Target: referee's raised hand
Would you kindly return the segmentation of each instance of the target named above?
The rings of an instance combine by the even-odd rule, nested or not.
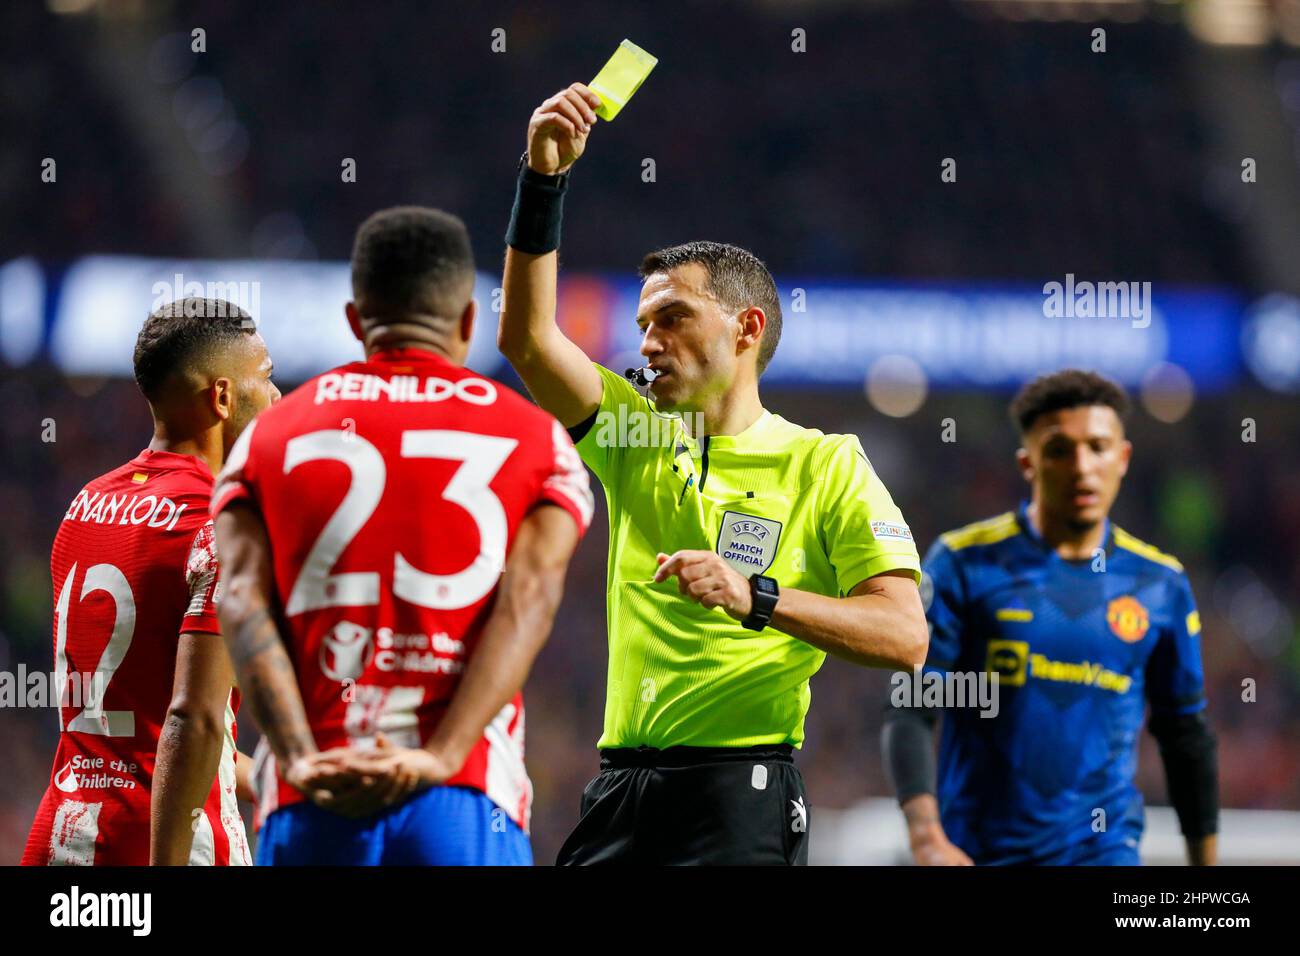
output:
[[[600,105],[600,98],[584,84],[576,83],[548,98],[535,110],[530,119],[528,131],[528,147],[529,167],[541,175],[558,175],[567,172],[584,151],[588,135],[597,118],[594,108]]]

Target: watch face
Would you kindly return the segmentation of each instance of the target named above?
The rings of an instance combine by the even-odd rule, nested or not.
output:
[[[777,594],[777,583],[772,579],[765,576],[755,576],[754,583],[757,590],[766,594]]]

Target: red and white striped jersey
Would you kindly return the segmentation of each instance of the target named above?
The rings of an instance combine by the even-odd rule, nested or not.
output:
[[[151,786],[161,729],[172,696],[179,634],[202,633],[221,641],[216,612],[218,569],[211,521],[207,509],[213,479],[205,463],[193,456],[145,450],[131,462],[90,482],[76,495],[56,534],[51,562],[54,597],[54,686],[60,695],[60,736],[49,787],[41,803],[21,862],[26,865],[147,865],[149,860]],[[225,738],[217,776],[201,814],[195,816],[191,864],[244,865],[252,863],[235,795],[235,716],[239,694],[233,690],[226,709]]]
[[[497,584],[519,523],[539,503],[559,505],[586,531],[594,505],[585,469],[560,423],[513,391],[426,350],[404,349],[380,352],[312,379],[259,416],[237,443],[213,493],[213,515],[237,501],[253,502],[266,524],[273,556],[275,585],[287,628],[286,639],[315,741],[321,749],[344,745],[370,747],[380,731],[398,746],[421,747],[442,718],[494,605]],[[459,772],[446,783],[480,789],[524,829],[528,826],[533,788],[524,768],[524,707],[518,694],[493,720]],[[281,780],[277,802],[285,805],[302,797]]]

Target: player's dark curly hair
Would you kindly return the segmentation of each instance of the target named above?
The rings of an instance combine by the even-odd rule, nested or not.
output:
[[[1077,369],[1065,369],[1038,377],[1022,387],[1011,403],[1009,409],[1011,417],[1021,435],[1026,434],[1040,416],[1058,410],[1090,406],[1109,406],[1123,419],[1131,406],[1126,392],[1119,384],[1095,372]]]
[[[385,316],[404,317],[417,322],[420,314],[436,316],[441,326],[460,318],[473,293],[475,266],[468,232],[462,220],[451,214],[427,207],[405,206],[378,211],[363,222],[356,233],[351,260],[353,294],[366,318]]]
[[[220,349],[256,332],[256,327],[250,315],[236,304],[220,299],[191,297],[164,304],[147,318],[137,337],[134,353],[134,374],[139,388],[151,403],[158,398],[165,383],[172,374],[191,369],[210,360]]]
[[[708,288],[727,309],[741,310],[754,306],[762,309],[767,319],[760,344],[757,362],[758,374],[762,374],[776,351],[782,328],[782,314],[778,292],[771,274],[763,262],[751,253],[734,245],[707,241],[693,241],[652,252],[644,258],[639,268],[639,276],[643,281],[652,275],[693,263],[703,265],[708,275]]]

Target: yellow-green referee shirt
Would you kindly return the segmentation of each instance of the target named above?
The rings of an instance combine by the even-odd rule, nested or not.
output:
[[[742,434],[691,439],[678,418],[662,415],[621,376],[598,365],[604,392],[594,420],[575,446],[604,487],[609,513],[607,604],[609,659],[604,731],[597,747],[744,746],[787,743],[801,747],[810,699],[809,679],[822,665],[826,653],[770,627],[759,633],[744,628],[720,608],[706,609],[679,593],[676,577],[655,585],[656,553],[690,549],[714,550],[745,576],[762,572],[782,586],[833,596],[844,596],[863,580],[889,570],[908,569],[920,580],[920,561],[910,531],[854,435],[831,435],[801,427],[767,411]]]

